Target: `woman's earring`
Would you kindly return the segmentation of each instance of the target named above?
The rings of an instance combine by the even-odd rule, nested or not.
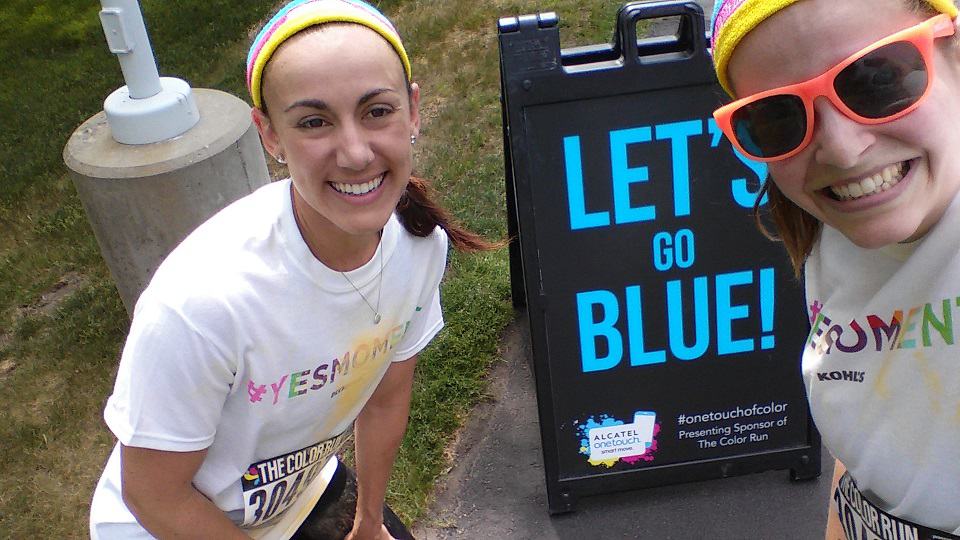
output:
[[[410,141],[411,145],[415,145],[417,141],[417,137],[415,134],[411,134],[410,139]]]
[[[283,155],[282,154],[278,154],[275,158],[278,163],[284,165],[287,163]]]

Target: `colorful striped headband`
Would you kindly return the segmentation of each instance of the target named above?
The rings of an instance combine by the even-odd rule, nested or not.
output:
[[[729,95],[733,95],[726,72],[729,61],[735,48],[744,37],[766,19],[784,8],[797,2],[799,0],[718,0],[714,5],[711,43],[715,68],[719,82]],[[954,18],[958,16],[958,10],[952,0],[924,0],[933,8]]]
[[[247,58],[246,82],[255,108],[262,108],[261,84],[264,67],[278,47],[288,39],[302,30],[315,25],[334,22],[354,23],[367,27],[381,35],[396,51],[403,65],[408,83],[412,76],[410,62],[397,30],[383,14],[372,6],[360,0],[294,0],[286,5],[263,27],[254,40]]]

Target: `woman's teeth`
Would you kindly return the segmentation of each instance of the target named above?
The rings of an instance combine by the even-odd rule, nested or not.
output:
[[[384,179],[385,173],[367,182],[361,183],[345,183],[331,182],[331,184],[335,190],[341,193],[352,195],[363,195],[377,189],[382,183]]]
[[[907,165],[905,161],[897,164],[888,166],[879,173],[863,179],[843,185],[830,187],[831,192],[840,200],[844,201],[855,200],[873,194],[888,190],[897,184],[904,176],[907,170]]]

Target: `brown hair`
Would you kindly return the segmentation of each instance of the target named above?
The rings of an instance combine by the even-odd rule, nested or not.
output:
[[[803,265],[819,236],[823,224],[781,193],[773,181],[768,176],[753,207],[754,218],[759,229],[769,239],[782,242],[788,254],[797,277],[802,275]],[[922,14],[933,15],[939,13],[924,0],[905,0],[906,8]],[[765,193],[768,197],[768,210],[770,218],[776,230],[776,234],[772,233],[765,223],[760,203]],[[954,36],[951,43],[958,44],[958,36]]]
[[[418,177],[411,177],[406,189],[396,208],[399,219],[407,231],[414,236],[423,237],[430,235],[435,227],[439,226],[446,232],[453,247],[459,251],[470,253],[498,248],[504,246],[503,242],[491,243],[479,235],[465,228],[446,211],[435,199],[435,195],[428,181]]]
[[[768,177],[764,183],[754,205],[753,212],[756,223],[761,232],[769,239],[782,242],[788,254],[797,277],[802,275],[803,265],[822,229],[822,223],[786,197]],[[768,213],[778,234],[772,233],[764,221],[760,202],[765,194],[768,198]]]

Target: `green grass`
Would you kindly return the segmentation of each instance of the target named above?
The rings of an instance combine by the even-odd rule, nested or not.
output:
[[[493,238],[505,235],[505,209],[496,22],[499,17],[537,12],[544,9],[533,1],[470,2],[466,1],[407,1],[392,13],[413,57],[414,75],[422,87],[424,124],[417,154],[420,173],[434,182],[445,202],[467,225]],[[449,464],[444,457],[447,444],[474,404],[484,398],[485,376],[494,360],[499,332],[512,315],[505,303],[509,296],[508,264],[505,250],[498,253],[471,257],[454,256],[442,294],[448,329],[422,356],[410,424],[394,475],[393,502],[404,516],[422,516],[429,499],[429,485]],[[621,3],[617,1],[594,1],[585,6],[574,0],[554,0],[549,7],[561,16],[561,35],[563,47],[607,41],[612,31],[614,14]]]
[[[110,392],[128,321],[61,159],[61,151],[72,130],[101,108],[104,97],[122,83],[118,62],[107,50],[97,16],[98,3],[87,0],[7,0],[0,7],[0,115],[7,129],[0,141],[0,383],[5,391],[0,396],[0,468],[10,480],[0,494],[0,538],[84,538],[89,500],[114,439],[101,420],[102,406]],[[445,204],[468,226],[494,239],[505,236],[505,222],[496,33],[497,18],[549,9],[560,14],[565,47],[607,41],[619,2],[555,0],[546,8],[533,1],[385,0],[379,3],[397,22],[412,56],[415,76],[423,88],[424,127],[417,149],[418,173],[434,182]],[[420,358],[410,424],[387,497],[408,522],[423,516],[435,479],[449,466],[446,448],[474,405],[484,399],[487,373],[497,356],[499,334],[511,318],[506,250],[471,256],[453,255],[442,291],[447,328]],[[141,0],[161,74],[184,78],[195,87],[217,88],[244,97],[243,62],[251,28],[273,8],[274,0]],[[68,293],[60,303],[50,304],[49,294],[65,284]]]

